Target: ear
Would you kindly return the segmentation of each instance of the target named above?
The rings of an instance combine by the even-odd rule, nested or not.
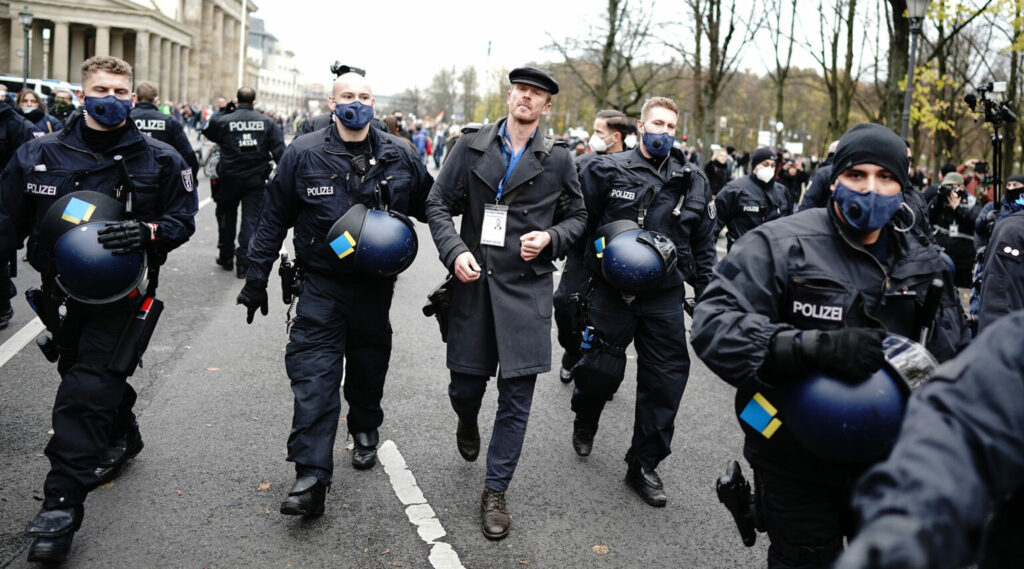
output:
[[[542,116],[546,116],[549,112],[552,107],[552,105],[549,101],[544,107],[542,111]]]
[[[333,113],[336,107],[336,102],[333,96],[329,96],[327,99],[328,107],[332,113]]]

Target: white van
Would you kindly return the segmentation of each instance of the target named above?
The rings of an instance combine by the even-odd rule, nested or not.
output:
[[[65,81],[60,81],[53,79],[44,79],[28,78],[27,83],[27,87],[40,94],[45,100],[49,99],[50,95],[58,90],[65,90],[74,94],[73,103],[77,106],[81,106],[82,86]],[[13,98],[22,89],[23,81],[23,77],[6,74],[0,74],[0,84],[6,85],[9,95]]]

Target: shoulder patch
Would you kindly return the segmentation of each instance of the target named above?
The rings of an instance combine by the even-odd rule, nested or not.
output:
[[[194,192],[194,183],[191,168],[187,168],[183,170],[182,169],[181,174],[182,182],[187,192]]]
[[[715,202],[713,199],[708,204],[707,208],[709,217],[712,221],[716,218],[717,214]]]

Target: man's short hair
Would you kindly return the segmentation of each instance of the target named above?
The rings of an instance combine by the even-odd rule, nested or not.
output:
[[[150,103],[154,103],[159,93],[157,87],[152,82],[144,81],[138,84],[135,90],[138,101]]]
[[[606,109],[598,112],[595,118],[604,120],[607,127],[612,130],[619,133],[623,139],[630,134],[636,134],[636,124],[628,118],[623,112],[613,109]]]
[[[237,102],[240,104],[251,104],[255,101],[256,93],[254,89],[250,87],[240,87],[236,94]]]
[[[81,72],[82,82],[84,83],[90,78],[92,74],[98,71],[102,71],[118,75],[126,76],[131,84],[134,80],[132,66],[125,61],[117,57],[96,55],[84,61],[81,66]]]
[[[650,109],[659,107],[668,109],[672,111],[678,116],[678,108],[675,102],[671,98],[657,96],[649,98],[644,104],[641,111],[641,120],[646,120]]]

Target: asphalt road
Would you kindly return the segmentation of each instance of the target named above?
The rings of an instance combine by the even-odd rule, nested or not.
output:
[[[278,506],[295,475],[284,458],[293,402],[282,359],[287,338],[278,282],[270,282],[271,313],[249,326],[234,300],[243,282],[214,264],[216,228],[212,203],[199,211],[194,239],[171,254],[162,272],[160,294],[167,305],[141,369],[130,380],[140,394],[136,408],[146,448],[114,483],[93,492],[86,503],[86,517],[65,567],[154,567],[523,568],[613,568],[636,567],[707,568],[764,567],[766,539],[750,549],[743,547],[728,513],[717,501],[713,484],[728,459],[739,457],[742,437],[732,410],[733,390],[695,359],[676,424],[674,452],[658,469],[669,493],[668,507],[657,509],[642,503],[623,482],[635,397],[635,352],[630,351],[626,382],[605,411],[592,456],[577,458],[571,447],[570,387],[559,382],[556,371],[540,376],[522,460],[507,495],[514,525],[506,540],[491,543],[480,533],[478,508],[485,470],[484,458],[468,464],[457,453],[454,440],[455,418],[446,395],[445,349],[434,322],[420,313],[427,292],[445,275],[425,225],[419,224],[420,253],[415,263],[397,282],[393,309],[394,347],[384,402],[385,417],[381,432],[381,463],[370,471],[353,471],[345,425],[339,425],[334,482],[324,516],[307,520],[279,515]],[[42,482],[50,464],[43,454],[50,427],[49,415],[58,383],[56,370],[29,341],[30,309],[19,295],[10,328],[0,331],[0,353],[14,352],[0,367],[0,568],[28,567],[23,527],[40,507]],[[487,442],[497,394],[492,385],[481,412],[482,435]],[[39,277],[22,261],[16,282],[20,291],[37,283]],[[200,180],[200,200],[209,196],[209,181]]]

